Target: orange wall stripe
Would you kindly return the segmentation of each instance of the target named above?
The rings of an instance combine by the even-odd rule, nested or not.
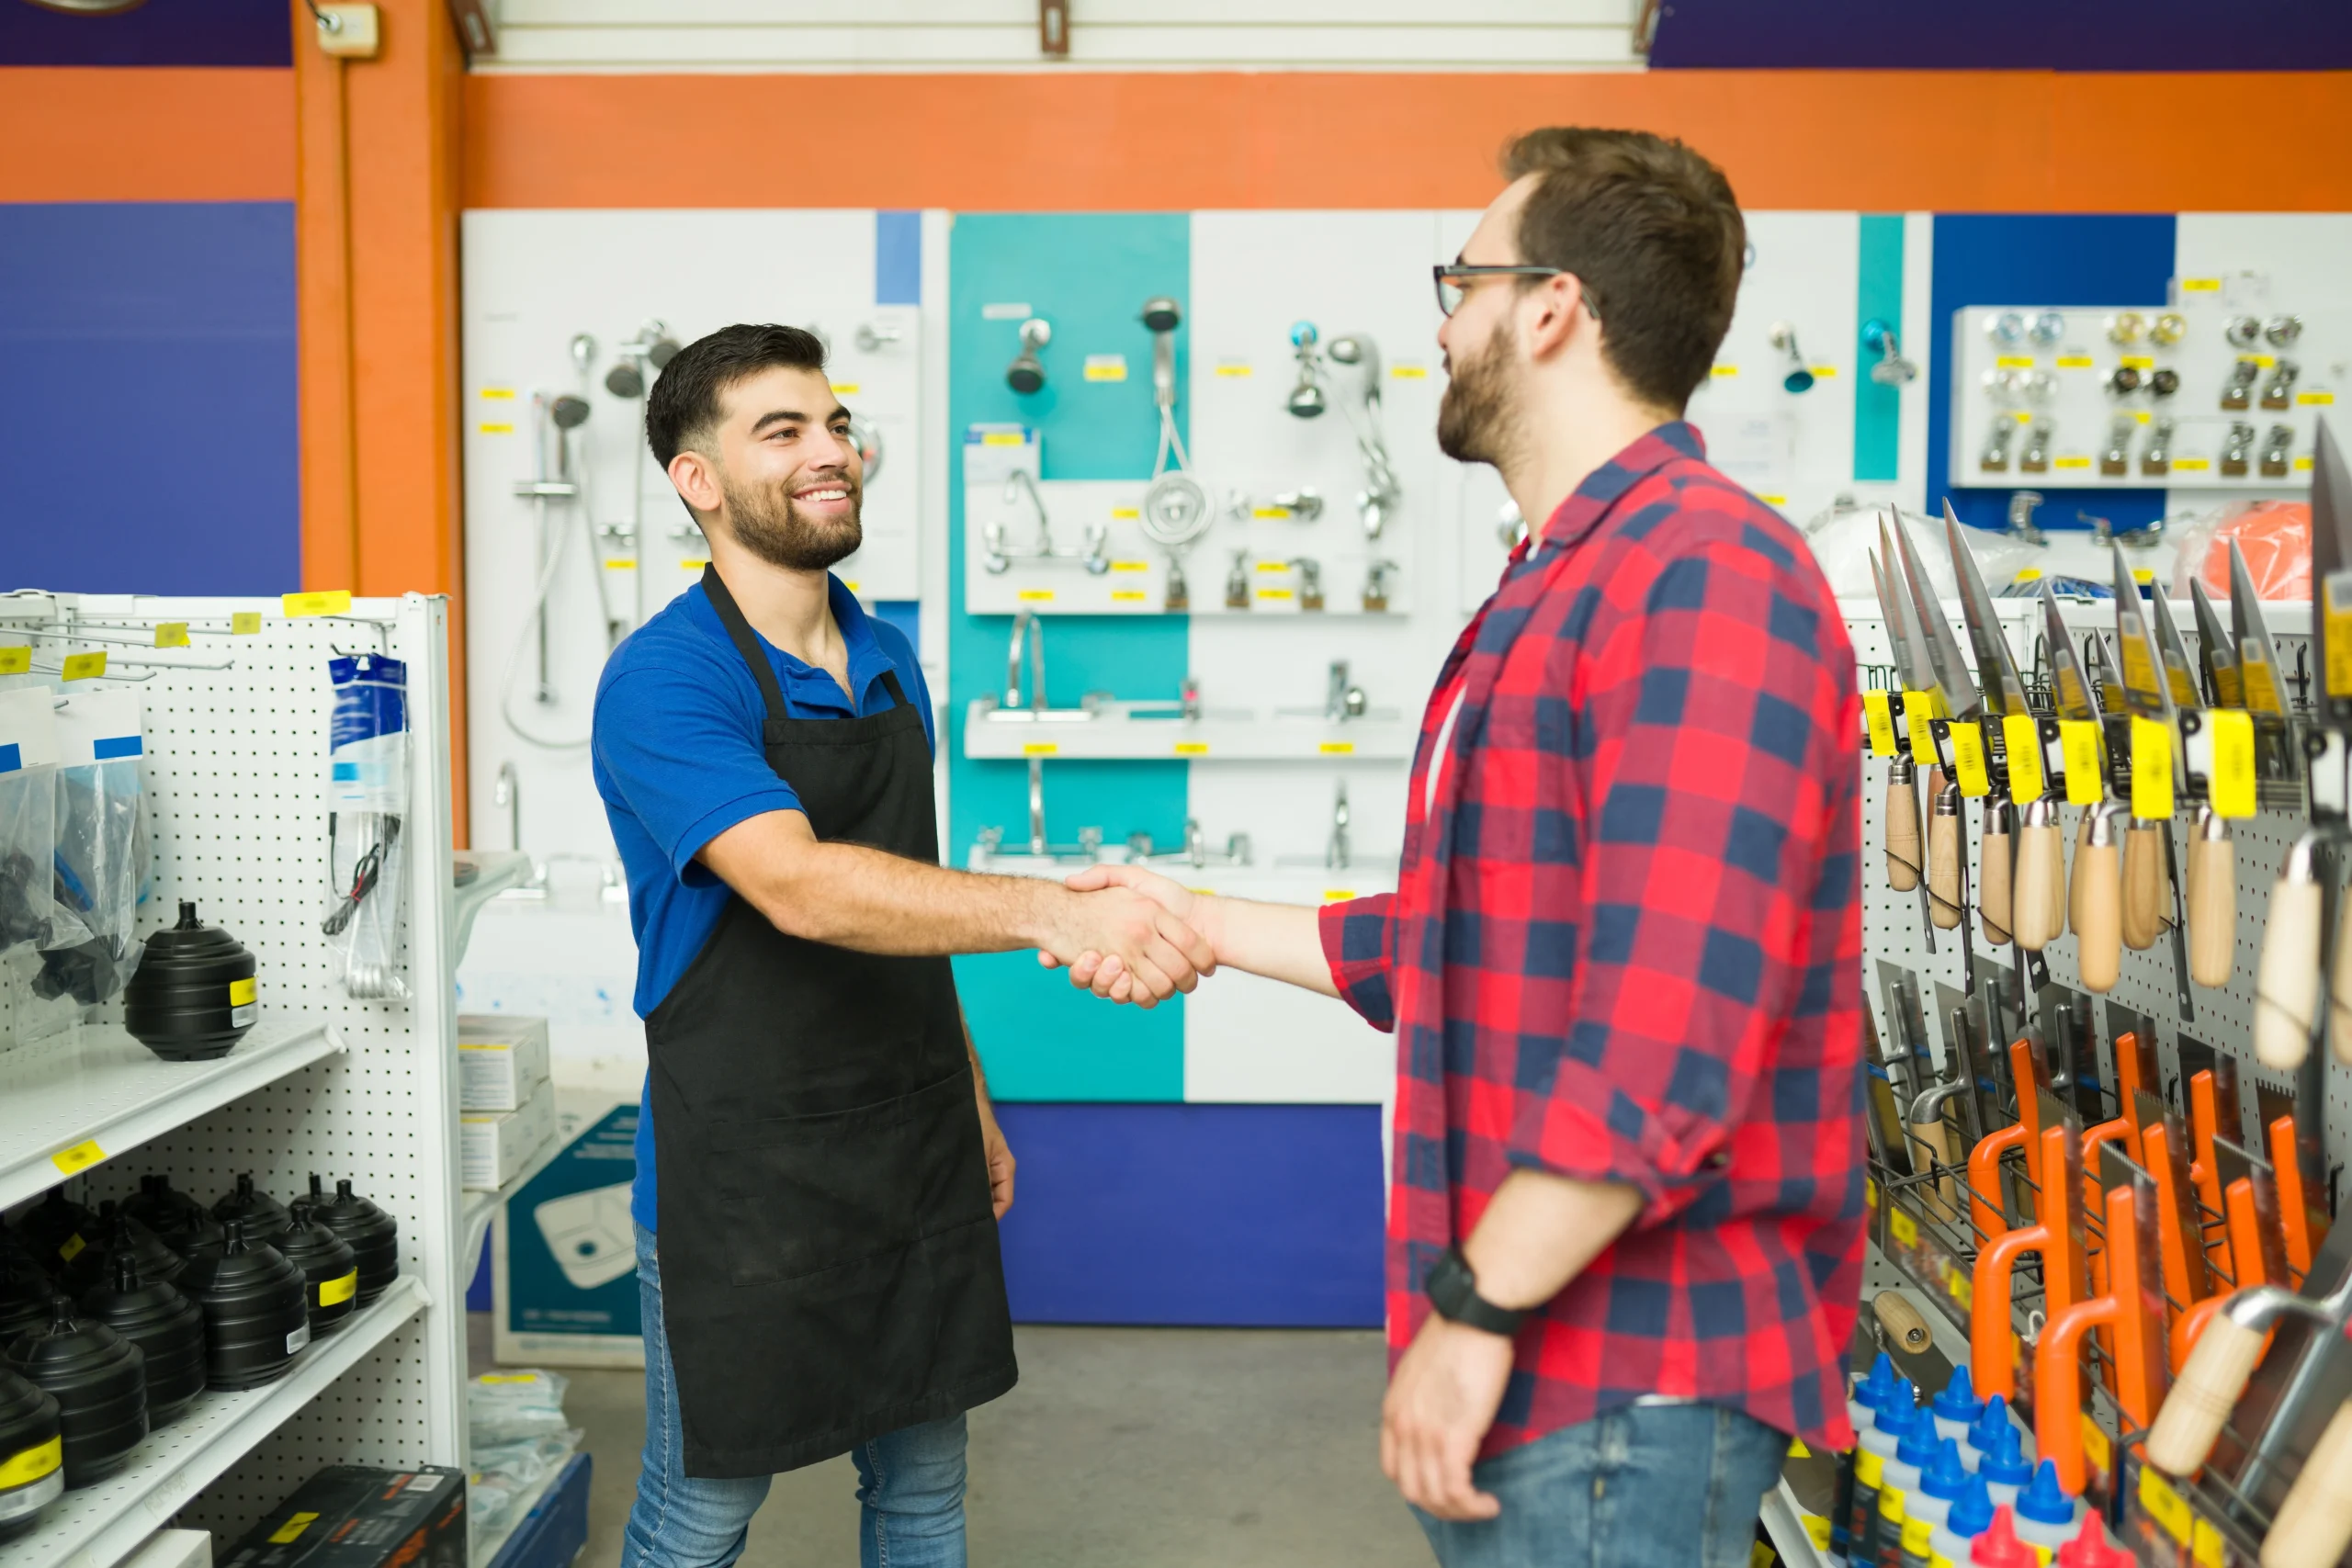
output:
[[[1512,131],[1558,122],[1639,126],[1682,137],[1724,165],[1744,204],[1758,208],[1970,211],[2352,209],[2352,73],[2075,75],[2033,72],[1672,72],[1640,74],[974,73],[936,75],[473,75],[467,78],[464,203],[478,208],[933,206],[967,210],[1478,207],[1493,194],[1495,152]],[[2253,115],[2275,129],[2257,160],[2212,129]]]
[[[0,145],[11,150],[0,159],[0,202],[35,202],[293,200],[295,194],[295,107],[292,72],[280,68],[0,68]]]

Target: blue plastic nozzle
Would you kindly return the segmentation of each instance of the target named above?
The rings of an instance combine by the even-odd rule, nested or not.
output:
[[[2033,1469],[2023,1460],[2018,1432],[2013,1426],[2004,1427],[1993,1444],[1987,1445],[1983,1450],[1977,1473],[1990,1483],[2009,1485],[2023,1488],[2033,1480]]]
[[[1928,1465],[1923,1468],[1921,1489],[1928,1495],[1949,1500],[1957,1498],[1972,1477],[1960,1458],[1957,1440],[1944,1438],[1937,1442],[1935,1452]]]
[[[2056,1475],[2054,1461],[2044,1459],[2033,1472],[2030,1483],[2018,1494],[2014,1506],[2019,1517],[2061,1526],[2071,1524],[2075,1518],[2075,1498],[2061,1486]]]
[[[1984,1402],[1977,1398],[1973,1391],[1969,1368],[1963,1364],[1954,1369],[1943,1390],[1936,1395],[1932,1406],[1938,1417],[1967,1424],[1977,1419],[1984,1408]]]
[[[1972,1540],[1990,1528],[1995,1509],[1984,1477],[1981,1473],[1970,1476],[1953,1501],[1946,1521],[1946,1528],[1955,1534]]]

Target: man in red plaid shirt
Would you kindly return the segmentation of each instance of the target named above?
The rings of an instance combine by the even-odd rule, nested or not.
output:
[[[1863,1197],[1859,1103],[1860,913],[1856,668],[1832,594],[1796,529],[1708,465],[1682,407],[1709,373],[1732,314],[1745,249],[1744,223],[1723,175],[1691,150],[1642,132],[1553,129],[1518,140],[1503,164],[1510,178],[1453,265],[1437,268],[1449,372],[1438,435],[1450,456],[1495,465],[1533,530],[1448,660],[1425,715],[1412,773],[1398,891],[1312,909],[1199,896],[1137,867],[1097,868],[1073,882],[1147,890],[1210,942],[1218,962],[1340,998],[1399,1040],[1387,1273],[1393,1378],[1384,1410],[1381,1459],[1447,1564],[1743,1564],[1790,1437],[1846,1448],[1845,1358],[1859,1303]],[[1072,978],[1116,998],[1126,987],[1116,961],[1081,958]]]

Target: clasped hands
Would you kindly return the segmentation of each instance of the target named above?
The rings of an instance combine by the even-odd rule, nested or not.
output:
[[[1195,894],[1173,880],[1134,865],[1096,865],[1067,877],[1065,886],[1077,896],[1068,900],[1069,914],[1057,923],[1051,941],[1038,947],[1038,961],[1046,969],[1068,967],[1072,984],[1110,1000],[1148,1010],[1175,993],[1193,991],[1199,978],[1215,972],[1218,961],[1216,901]]]

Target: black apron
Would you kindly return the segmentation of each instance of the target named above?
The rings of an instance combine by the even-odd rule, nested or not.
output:
[[[736,895],[686,973],[646,1021],[655,1137],[662,1300],[683,1420],[686,1474],[711,1479],[770,1474],[820,1461],[889,1431],[957,1414],[1007,1392],[1018,1377],[975,1089],[949,959],[872,955],[786,935]],[[882,676],[895,706],[882,714],[824,721],[789,718],[769,659],[715,570],[706,567],[703,587],[765,698],[764,757],[795,790],[819,840],[853,842],[937,864],[932,763],[922,720],[892,671]]]

